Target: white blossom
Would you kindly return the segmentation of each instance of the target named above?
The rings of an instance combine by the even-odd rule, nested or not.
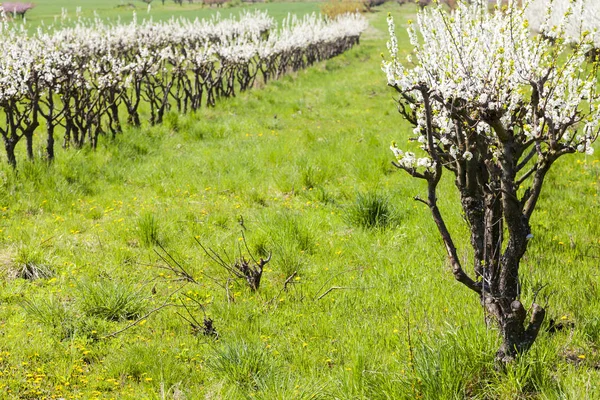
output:
[[[593,44],[593,35],[584,29],[589,21],[596,19],[591,16],[600,3],[587,0],[569,0],[571,8],[579,11],[566,13],[570,25],[579,25],[579,35],[552,24],[557,42],[549,41],[545,35],[532,35],[528,15],[536,3],[524,9],[519,7],[516,0],[508,0],[508,12],[488,12],[487,5],[460,3],[457,9],[450,15],[442,5],[429,7],[418,14],[417,24],[409,24],[409,38],[415,50],[411,53],[415,64],[407,67],[399,58],[393,18],[388,18],[390,37],[388,44],[389,57],[381,64],[389,85],[411,100],[405,102],[406,108],[412,112],[416,121],[413,134],[428,153],[431,145],[425,142],[426,118],[422,88],[426,88],[431,97],[433,144],[446,155],[457,161],[457,154],[464,160],[472,160],[474,150],[464,142],[456,125],[458,120],[467,121],[461,129],[473,129],[491,149],[490,155],[498,161],[502,156],[502,135],[509,134],[524,137],[523,141],[531,140],[548,143],[558,151],[593,152],[592,144],[598,136],[600,120],[600,97],[592,69],[588,68],[588,53]],[[543,103],[531,102],[532,91],[537,91],[536,96],[544,99]],[[564,53],[569,53],[569,57],[562,59]],[[461,116],[454,115],[460,110]]]
[[[550,38],[556,38],[562,31],[567,40],[576,43],[583,34],[590,35],[595,46],[600,48],[600,37],[598,33],[600,29],[600,2],[596,0],[579,0],[575,1],[567,0],[530,0],[526,5],[526,14],[527,20],[531,28],[536,31],[541,33]]]

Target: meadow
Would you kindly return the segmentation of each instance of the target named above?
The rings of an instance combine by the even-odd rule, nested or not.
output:
[[[151,18],[158,21],[173,18],[209,18],[217,13],[226,16],[232,13],[236,14],[241,10],[247,9],[258,10],[268,10],[270,15],[278,19],[282,19],[289,13],[299,15],[320,11],[320,2],[284,2],[262,3],[251,5],[243,5],[239,2],[235,4],[229,3],[222,7],[211,7],[196,3],[179,5],[170,0],[163,5],[161,1],[152,1],[151,6],[141,1],[108,0],[99,2],[98,0],[81,0],[76,2],[68,1],[41,0],[35,2],[35,8],[26,14],[27,24],[33,27],[43,24],[48,25],[60,18],[64,9],[70,18],[74,18],[78,15],[89,18],[97,15],[114,21],[129,22],[135,13],[138,19]]]
[[[531,227],[534,235],[522,267],[524,304],[530,304],[537,291],[547,304],[548,315],[543,331],[530,352],[502,371],[495,369],[494,354],[498,347],[497,331],[487,328],[478,299],[453,280],[440,237],[426,207],[412,198],[425,192],[425,185],[408,178],[391,165],[390,141],[405,143],[412,128],[399,115],[380,65],[387,38],[385,17],[389,11],[397,20],[401,51],[408,52],[409,44],[404,29],[417,7],[388,3],[367,16],[372,27],[361,37],[360,45],[342,55],[251,90],[188,115],[169,112],[160,126],[127,127],[114,139],[102,136],[97,149],[59,149],[52,166],[41,161],[42,141],[36,142],[37,161],[26,161],[22,144],[18,172],[0,160],[0,398],[162,399],[237,398],[280,399],[466,399],[600,399],[600,295],[598,285],[600,250],[600,155],[566,157],[552,170]],[[439,201],[463,258],[470,259],[467,230],[451,180],[445,179]],[[229,263],[239,257],[270,258],[256,292],[212,258],[217,254]],[[258,5],[279,18],[289,11],[301,14],[318,10],[318,3],[271,3]],[[60,13],[60,4],[46,0],[26,16],[32,27]],[[152,17],[167,18],[181,8],[152,3]],[[102,2],[101,16],[131,15],[111,2]],[[206,16],[215,11],[183,5],[184,16]],[[86,14],[95,2],[81,3]],[[549,329],[550,318],[563,329]]]

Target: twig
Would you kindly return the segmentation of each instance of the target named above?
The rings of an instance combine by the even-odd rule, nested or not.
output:
[[[191,321],[187,318],[178,312],[176,312],[176,314],[189,323],[192,328],[195,329],[196,326],[200,326],[198,321],[194,318],[196,317],[191,316],[194,321],[194,322]],[[188,312],[189,314],[189,311]]]
[[[181,306],[185,309],[191,320],[187,318],[178,312],[176,312],[179,316],[189,323],[192,330],[192,334],[197,335],[195,334],[201,333],[205,336],[212,336],[216,339],[218,339],[219,335],[213,325],[213,320],[207,316],[204,305],[196,299],[184,294],[184,296],[198,305],[201,310],[203,314],[203,322],[201,323],[197,320],[190,310],[181,299]]]
[[[167,267],[162,267],[170,270],[178,276],[180,276],[182,279],[192,283],[198,284],[198,282],[169,254],[163,246],[159,243],[158,245],[160,248],[166,255],[175,265],[177,268],[173,267],[169,261],[161,254],[156,250],[154,250],[157,255],[167,264]]]
[[[326,291],[320,296],[315,300],[319,300],[321,299],[331,292],[335,290],[340,290],[353,289],[357,289],[359,288],[351,287],[347,287],[333,286]]]
[[[55,238],[57,236],[52,236],[48,238],[43,240],[42,242],[41,240],[39,247],[40,245],[40,247],[44,245],[48,242]]]
[[[238,224],[242,227],[244,231],[247,229],[245,225],[244,219],[242,215],[239,215],[238,220]]]
[[[185,284],[180,287],[168,296],[164,303],[158,307],[150,311],[143,316],[139,318],[125,327],[119,330],[104,336],[100,339],[106,339],[117,336],[119,334],[125,331],[138,324],[147,318],[154,313],[164,308],[169,306],[173,306],[175,304],[169,303],[169,299],[175,294],[184,288]]]
[[[412,343],[410,325],[410,309],[407,309],[407,340],[408,344],[409,356],[410,359],[409,364],[413,372],[415,371],[414,360],[414,356]]]
[[[104,251],[103,245],[101,240],[98,234],[96,232],[96,237],[101,251]]]
[[[297,275],[297,271],[294,271],[285,281],[282,289],[278,292],[276,296],[275,296],[268,302],[265,304],[270,304],[274,302],[276,298],[278,298],[281,294],[283,291],[287,291],[287,285],[294,282],[292,282],[292,281],[295,276]]]
[[[162,250],[175,265],[175,267],[162,255],[158,251],[154,250],[157,255],[168,265],[166,266],[156,266],[159,268],[168,270],[172,272],[180,278],[176,280],[181,280],[199,285],[201,284],[190,274],[186,271],[180,263],[176,261],[172,255],[168,252],[166,250],[162,245],[158,244],[158,245]],[[206,277],[211,280],[219,286],[223,288],[225,287],[215,278],[207,274],[200,270],[200,274]]]
[[[349,270],[343,271],[342,271],[336,274],[335,274],[326,280],[321,287],[317,290],[315,295],[315,299],[318,300],[317,297],[316,299],[318,293],[332,280],[337,277],[343,274],[351,272],[362,269],[364,267],[357,267]]]
[[[295,278],[297,274],[297,271],[294,271],[286,280],[284,283],[283,290],[286,291],[287,291],[287,285],[294,282],[292,282],[293,278]]]
[[[176,312],[179,316],[189,323],[193,330],[200,330],[201,324],[194,316],[189,309],[185,304],[181,298],[180,300],[181,304],[189,316],[193,321],[190,320],[178,312]],[[189,296],[185,295],[184,296],[200,305],[201,310],[203,311],[204,317],[206,320],[206,314],[203,305],[194,299]]]
[[[102,339],[106,339],[117,336],[117,335],[134,326],[138,324],[143,320],[150,316],[152,314],[166,307],[171,306],[174,304],[169,304],[165,302],[160,306],[152,310],[132,323],[128,325],[122,329],[107,335],[101,338]]]
[[[242,229],[241,234],[244,245],[250,257],[254,263],[258,265],[258,263],[253,256],[247,244],[247,243],[244,232]],[[240,252],[240,257],[242,257],[241,250]],[[243,222],[242,225],[243,227]]]
[[[538,294],[546,287],[548,286],[548,284],[544,284],[535,290],[533,297],[532,303],[530,307],[527,312],[529,313],[533,307],[537,299]]]
[[[206,317],[206,309],[204,305],[198,300],[186,294],[183,294],[183,296],[189,299],[198,305],[201,310],[202,310],[204,317]],[[182,304],[186,310],[187,311],[189,312],[186,306],[182,302]]]
[[[232,278],[227,278],[227,280],[225,286],[227,301],[229,305],[232,301],[232,299],[234,303],[235,302],[235,298],[232,298],[229,291],[229,286],[231,279]]]
[[[234,270],[230,267],[228,265],[213,249],[209,248],[208,249],[204,246],[202,244],[197,238],[194,238],[197,243],[202,249],[208,257],[212,259],[215,263],[221,266],[231,273],[235,275],[237,275],[235,270]]]
[[[425,200],[418,196],[416,196],[415,195],[414,200],[422,203],[428,206],[430,206],[430,203],[426,200]]]
[[[238,247],[239,257],[233,261],[230,260],[228,254],[224,251],[224,256],[230,262],[226,262],[214,249],[204,247],[200,241],[196,238],[195,240],[212,260],[226,270],[233,278],[244,279],[253,292],[256,292],[259,288],[264,266],[271,260],[272,253],[270,253],[266,259],[260,258],[258,262],[250,250],[247,243],[244,232],[241,232],[244,248],[249,253],[250,260],[246,260],[241,244],[238,242]]]

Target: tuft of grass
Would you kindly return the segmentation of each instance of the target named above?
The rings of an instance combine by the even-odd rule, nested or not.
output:
[[[319,167],[311,166],[313,165],[309,165],[302,169],[301,174],[301,180],[302,186],[306,189],[312,189],[322,184],[325,180],[323,172]]]
[[[280,229],[284,240],[294,246],[302,252],[310,252],[314,250],[314,239],[310,232],[310,230],[300,218],[296,216],[288,214],[284,214],[278,222],[278,229]]]
[[[244,341],[233,341],[235,342],[225,343],[221,349],[216,349],[213,355],[206,362],[207,367],[220,379],[224,380],[230,384],[238,386],[245,391],[255,391],[260,389],[265,386],[265,382],[272,377],[276,370],[275,366],[273,361],[263,347]]]
[[[23,300],[21,305],[29,317],[42,324],[53,329],[60,331],[61,339],[69,338],[73,335],[76,329],[79,318],[73,307],[71,302],[58,298],[53,294],[48,296],[38,296]]]
[[[145,213],[138,219],[138,228],[139,238],[144,246],[152,246],[161,244],[160,235],[159,225],[157,220],[152,213]]]
[[[273,259],[287,277],[295,271],[299,272],[306,260],[307,256],[314,252],[316,246],[314,237],[311,233],[311,228],[298,216],[290,212],[286,212],[264,221],[266,234],[269,238],[269,248],[273,250]]]
[[[396,223],[397,215],[390,202],[389,198],[376,192],[367,192],[365,193],[359,193],[356,197],[355,202],[346,209],[346,219],[348,223],[354,226],[367,229],[382,228],[387,228],[392,226]]]
[[[123,282],[105,279],[94,281],[90,281],[79,283],[79,290],[81,298],[81,306],[84,313],[88,316],[95,317],[111,321],[133,320],[139,318],[143,313],[147,305],[147,300],[141,292],[141,289],[129,284]]]
[[[252,246],[254,253],[255,254],[259,257],[265,258],[269,256],[270,252],[270,250],[269,243],[267,238],[263,236],[262,236],[255,240]]]
[[[414,391],[416,397],[424,398],[453,399],[473,397],[469,392],[477,389],[478,382],[473,381],[473,377],[480,377],[485,374],[485,369],[492,370],[493,366],[491,357],[485,358],[486,353],[489,343],[485,341],[486,337],[473,337],[474,331],[461,330],[453,331],[426,339],[422,337],[414,350],[414,357],[410,377],[405,383],[407,387]]]
[[[134,342],[127,345],[118,351],[113,352],[106,357],[106,372],[116,380],[126,379],[138,384],[160,385],[164,398],[178,399],[178,397],[166,397],[164,392],[171,391],[177,393],[184,399],[182,391],[178,389],[181,384],[190,383],[190,379],[182,380],[182,376],[189,374],[193,367],[197,367],[197,360],[193,360],[188,355],[189,349],[173,348],[166,347],[161,342],[147,343]],[[196,370],[195,374],[201,378],[204,375]]]
[[[29,246],[21,246],[18,250],[14,261],[15,267],[11,274],[15,278],[19,278],[29,280],[43,279],[52,277],[54,274],[54,270],[48,263],[44,254],[40,249]]]
[[[497,372],[493,378],[493,384],[488,386],[487,390],[492,393],[494,398],[564,398],[565,396],[560,384],[554,377],[554,372],[547,366],[555,364],[555,356],[554,351],[548,348],[537,347],[532,349],[532,354],[528,357],[521,357],[513,363],[506,366],[505,371]]]
[[[163,122],[164,125],[175,132],[179,132],[181,130],[182,126],[182,122],[178,113],[174,111],[170,111],[165,114]]]

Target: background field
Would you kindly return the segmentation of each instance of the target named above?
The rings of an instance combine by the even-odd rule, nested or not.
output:
[[[0,168],[0,265],[4,274],[0,284],[0,398],[229,398],[293,399],[326,398],[352,399],[531,398],[600,399],[600,355],[598,351],[600,332],[598,273],[600,254],[600,157],[579,155],[562,160],[552,173],[533,222],[534,237],[523,265],[523,300],[530,305],[534,291],[547,283],[539,298],[547,297],[549,317],[566,327],[555,333],[543,332],[530,353],[501,374],[492,368],[498,333],[487,329],[477,299],[452,279],[439,238],[427,209],[411,199],[426,189],[391,167],[390,141],[406,142],[410,128],[399,116],[379,65],[385,47],[387,11],[396,17],[402,47],[409,49],[403,26],[417,9],[389,4],[368,15],[372,26],[355,50],[192,115],[169,114],[162,126],[127,130],[114,141],[102,137],[98,150],[59,150],[54,166],[21,160],[17,175],[2,161]],[[181,282],[160,266],[161,245],[199,281],[179,291],[203,303],[218,332],[218,340],[195,333],[178,313],[190,318],[181,307],[166,307],[114,337],[106,337],[163,304]],[[251,293],[242,281],[234,283],[229,295],[219,284],[226,282],[227,272],[206,256],[195,240],[231,258],[239,249],[242,230],[253,254],[273,253],[258,293]],[[467,234],[450,178],[446,180],[440,202],[465,259],[469,259]],[[264,4],[276,15],[317,10],[316,3]],[[59,12],[54,2],[43,1],[27,16],[31,24]],[[46,278],[29,280],[14,277],[27,268],[48,272]],[[376,227],[367,226],[376,206],[387,212]],[[101,15],[116,15],[111,2],[102,2]],[[197,319],[203,319],[202,310],[191,308]],[[284,291],[284,281],[297,272]]]
[[[47,25],[53,23],[56,18],[60,18],[64,8],[69,18],[75,19],[78,13],[83,17],[92,17],[96,14],[104,18],[126,22],[131,20],[134,11],[138,19],[149,18],[160,20],[183,17],[188,18],[209,18],[213,15],[219,13],[223,16],[227,16],[232,13],[237,14],[241,11],[250,9],[269,10],[270,15],[277,19],[281,19],[290,13],[300,15],[319,11],[321,2],[280,2],[233,6],[227,4],[223,7],[205,6],[200,3],[189,4],[186,0],[181,6],[170,0],[163,6],[161,1],[153,1],[149,10],[146,3],[139,1],[103,0],[80,0],[76,1],[54,0],[41,0],[35,2],[35,8],[26,14],[27,24],[35,27],[42,23]]]

